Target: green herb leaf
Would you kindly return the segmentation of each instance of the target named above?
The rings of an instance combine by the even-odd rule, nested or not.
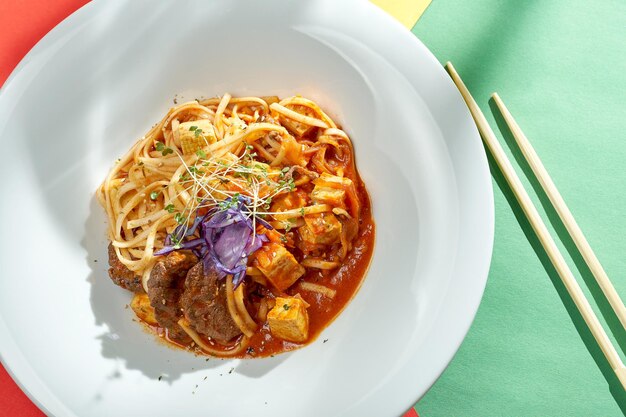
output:
[[[157,199],[160,192],[156,191],[154,191],[150,193],[150,199],[154,201],[155,200]]]
[[[196,131],[198,128],[198,126],[192,125],[191,127],[190,125],[189,131]]]
[[[173,234],[170,235],[172,244],[175,249],[179,249],[181,246],[181,239],[180,239]]]
[[[181,213],[176,213],[174,217],[175,221],[180,224],[181,224],[185,223],[186,219],[184,215]]]
[[[163,151],[165,149],[165,145],[162,143],[163,142],[157,141],[155,145],[155,149],[158,151]]]
[[[163,149],[161,153],[162,153],[163,156],[165,156],[169,154],[172,154],[174,152],[172,148],[166,147],[168,148]]]
[[[167,212],[172,213],[175,211],[175,207],[174,205],[170,203],[171,204],[166,205],[164,208]]]
[[[290,306],[288,304],[284,304],[283,307],[284,310],[286,311],[290,309]]]
[[[189,172],[196,175],[201,174],[204,172],[200,170],[195,166],[190,166],[188,169]]]
[[[201,158],[206,159],[207,157],[206,153],[202,149],[198,149],[196,152],[196,155]]]

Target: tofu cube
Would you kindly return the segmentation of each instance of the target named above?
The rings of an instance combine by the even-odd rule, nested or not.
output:
[[[304,342],[308,339],[309,320],[306,306],[301,298],[291,297],[277,297],[274,308],[268,313],[267,318],[271,333],[276,337],[285,340],[298,343]]]
[[[344,207],[345,190],[339,189],[324,186],[316,185],[311,194],[312,201],[318,204],[327,204],[331,205],[335,207]]]
[[[319,245],[319,244],[326,245],[332,244],[339,241],[342,229],[342,225],[338,220],[333,213],[329,212],[323,212],[325,213],[311,214],[304,216],[305,226],[301,227],[299,231],[302,239],[308,243]]]
[[[155,317],[155,313],[147,294],[143,293],[135,295],[132,300],[130,306],[140,320],[151,326],[156,326],[158,325],[157,321]]]
[[[284,291],[292,285],[305,273],[305,269],[300,265],[292,254],[283,246],[277,243],[271,242],[261,247],[254,255],[257,268],[262,272],[270,283],[280,291]]]
[[[215,143],[217,140],[213,127],[210,121],[206,119],[201,119],[199,120],[181,123],[178,128],[178,133],[183,154],[192,154],[199,150],[204,148],[210,144]]]

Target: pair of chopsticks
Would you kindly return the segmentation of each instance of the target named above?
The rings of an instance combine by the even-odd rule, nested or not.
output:
[[[584,320],[623,387],[626,391],[626,368],[603,328],[553,239],[517,175],[513,167],[480,109],[451,63],[447,62],[446,68],[467,104],[482,137],[498,165],[538,238]],[[626,327],[626,308],[553,182],[532,146],[498,95],[496,92],[492,96],[496,104],[522,152],[573,240],[623,326]]]

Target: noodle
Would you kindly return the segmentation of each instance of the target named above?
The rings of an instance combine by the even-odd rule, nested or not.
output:
[[[319,293],[327,297],[333,299],[336,294],[336,290],[327,287],[319,284],[309,283],[311,282],[302,281],[299,285],[303,290],[315,292]]]
[[[256,120],[244,130],[227,134],[228,126],[234,126],[226,114],[232,113],[230,107],[235,105],[237,118],[246,115],[240,112],[246,110],[250,115],[269,114],[272,105],[287,109],[287,113],[299,120],[296,112],[278,104],[276,97],[259,98],[255,97],[233,98],[226,93],[222,98],[208,99],[201,102],[187,102],[173,108],[117,162],[98,190],[97,195],[100,204],[105,208],[109,221],[109,238],[117,249],[116,253],[122,263],[140,275],[145,275],[146,269],[152,267],[154,247],[161,247],[166,236],[177,225],[171,213],[163,209],[171,204],[177,211],[185,210],[191,203],[192,198],[190,194],[194,186],[180,181],[180,177],[188,171],[190,165],[197,161],[197,155],[182,155],[180,150],[181,140],[178,130],[182,123],[191,120],[208,120],[213,123],[218,141],[208,144],[207,153],[216,157],[222,157],[242,146],[244,142],[252,144],[257,152],[274,166],[281,165],[287,156],[287,147],[279,140],[284,137],[291,137],[285,128],[279,125]],[[257,141],[270,132],[276,132],[276,139],[265,138],[270,145],[271,153]],[[323,127],[331,126],[324,117],[316,122],[309,116],[302,120]],[[168,155],[160,149],[172,149]],[[299,217],[297,212],[291,217]],[[297,184],[306,183],[307,179]]]
[[[310,258],[305,259],[300,262],[302,266],[313,268],[325,270],[329,270],[337,268],[340,265],[339,262],[330,261],[326,261],[322,259]]]
[[[200,336],[190,325],[188,321],[184,317],[178,321],[179,325],[200,348],[206,352],[213,355],[223,357],[233,356],[239,354],[248,346],[249,338],[245,336],[241,339],[233,349],[229,350],[221,349],[217,349],[212,347],[205,342]]]
[[[229,312],[233,320],[242,333],[249,337],[250,337],[254,334],[254,330],[250,329],[241,317],[238,310],[234,296],[232,276],[228,276],[226,280],[226,288],[227,304]]]
[[[253,333],[256,329],[257,325],[251,317],[248,312],[245,306],[243,297],[244,291],[244,284],[240,284],[234,293],[236,306],[238,311],[246,325]]]
[[[283,211],[274,214],[274,218],[277,220],[287,220],[291,218],[302,217],[309,214],[316,214],[325,212],[332,211],[332,207],[326,204],[321,204],[317,205],[309,206],[301,208]]]
[[[191,240],[208,239],[195,221],[226,210],[227,205],[245,196],[246,215],[253,242],[261,234],[261,243],[244,256],[246,270],[222,269],[220,277],[225,279],[225,303],[230,317],[243,336],[232,346],[222,348],[219,340],[204,338],[194,320],[178,319],[182,313],[177,309],[174,320],[203,352],[220,357],[238,356],[250,345],[256,348],[254,335],[268,329],[268,316],[275,307],[275,297],[299,298],[306,308],[311,306],[294,292],[297,287],[333,299],[336,289],[308,282],[306,272],[328,276],[346,260],[360,223],[362,185],[355,168],[352,142],[346,133],[313,101],[297,96],[281,99],[277,97],[233,97],[227,93],[220,97],[186,102],[173,107],[115,163],[96,192],[97,199],[106,212],[111,253],[129,270],[135,285],[145,289],[142,309],[154,312],[148,302],[149,284],[154,267],[168,251],[184,248],[207,262],[206,247],[185,246]],[[290,270],[300,274],[283,287],[275,281],[282,273],[272,274],[271,268],[284,267],[285,253],[294,261]],[[260,264],[255,256],[272,245],[281,251],[283,265]]]
[[[303,115],[297,112],[282,106],[278,103],[274,103],[269,107],[282,115],[301,123],[312,126],[326,128],[329,126],[324,122],[315,118]]]

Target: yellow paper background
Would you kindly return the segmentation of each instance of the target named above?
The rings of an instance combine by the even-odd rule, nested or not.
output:
[[[421,16],[432,0],[370,0],[375,4],[394,17],[410,30]]]

